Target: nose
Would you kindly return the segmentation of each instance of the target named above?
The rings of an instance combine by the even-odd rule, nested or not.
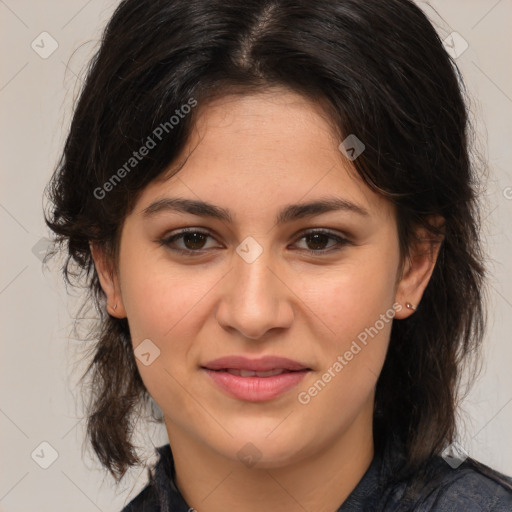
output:
[[[293,302],[294,294],[287,285],[285,277],[268,255],[270,251],[265,251],[254,261],[249,263],[235,253],[233,267],[226,277],[221,292],[220,302],[217,309],[216,316],[219,325],[225,329],[238,331],[241,335],[248,339],[257,340],[265,336],[267,332],[273,329],[290,327],[294,319]]]

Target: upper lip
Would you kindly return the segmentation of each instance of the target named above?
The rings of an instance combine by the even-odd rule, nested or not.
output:
[[[309,370],[310,368],[296,361],[287,358],[275,356],[267,356],[256,359],[252,359],[244,356],[227,356],[205,363],[202,367],[212,370],[233,369],[256,371],[267,371],[277,369],[281,369],[293,371],[304,370]]]

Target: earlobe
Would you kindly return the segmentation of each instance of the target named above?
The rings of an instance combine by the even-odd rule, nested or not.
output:
[[[89,246],[101,287],[105,294],[107,302],[106,308],[108,313],[112,316],[119,318],[125,318],[126,314],[122,300],[121,293],[117,276],[108,257],[103,249],[100,245],[90,242]]]
[[[421,299],[434,270],[442,243],[443,239],[442,235],[437,236],[428,231],[423,227],[416,232],[417,240],[411,247],[407,263],[396,290],[395,301],[406,306],[396,313],[395,318],[400,319],[404,319],[415,313],[417,309],[421,308]],[[431,221],[439,228],[445,220],[438,216]]]
[[[416,311],[417,307],[417,306],[414,305],[409,302],[406,302],[406,307],[411,310]]]

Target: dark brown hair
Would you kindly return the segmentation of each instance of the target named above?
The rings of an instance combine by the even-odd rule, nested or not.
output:
[[[90,375],[88,436],[101,462],[119,481],[130,466],[141,463],[131,442],[135,407],[149,398],[136,367],[127,320],[109,317],[89,247],[91,241],[101,244],[115,263],[122,222],[147,184],[167,171],[183,150],[199,111],[212,99],[230,93],[246,94],[279,86],[298,92],[323,107],[341,140],[353,133],[365,144],[365,151],[352,163],[365,182],[395,205],[403,261],[414,242],[414,227],[423,226],[437,236],[440,232],[427,221],[432,214],[445,218],[443,241],[435,268],[417,312],[407,319],[393,322],[389,351],[377,385],[374,421],[376,446],[392,439],[402,446],[407,457],[400,476],[412,475],[454,438],[458,380],[462,363],[480,344],[484,330],[483,283],[483,255],[479,238],[478,177],[470,160],[468,118],[462,78],[429,20],[411,0],[125,0],[119,5],[104,32],[100,48],[91,63],[76,107],[63,153],[48,190],[52,207],[45,220],[59,243],[66,245],[67,260],[63,269],[66,279],[84,278],[99,315],[93,357],[86,375]],[[100,199],[98,192],[163,123],[168,124],[162,140]],[[169,119],[192,99],[199,105],[171,128]]]

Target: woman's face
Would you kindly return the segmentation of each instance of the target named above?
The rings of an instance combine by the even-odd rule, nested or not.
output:
[[[116,316],[127,316],[140,374],[150,394],[162,409],[170,440],[180,437],[232,460],[251,457],[262,467],[275,467],[300,460],[345,439],[355,440],[371,430],[375,386],[385,358],[395,308],[397,318],[409,315],[404,302],[416,302],[421,296],[419,278],[399,281],[399,247],[394,210],[390,203],[370,190],[353,171],[322,114],[304,98],[286,90],[271,93],[217,100],[202,111],[186,151],[191,153],[185,166],[172,179],[155,181],[144,190],[132,213],[125,219],[120,244],[119,273],[108,303],[118,303]],[[295,370],[271,377],[240,373],[240,369],[292,370],[288,363],[264,358],[268,356],[284,357],[296,363]],[[177,199],[213,206],[194,207],[195,213],[170,206]],[[338,201],[338,209],[309,207],[305,204]],[[196,233],[169,240],[186,228]],[[248,358],[228,360],[215,365],[212,361],[231,356]],[[210,213],[222,211],[222,220]]]

